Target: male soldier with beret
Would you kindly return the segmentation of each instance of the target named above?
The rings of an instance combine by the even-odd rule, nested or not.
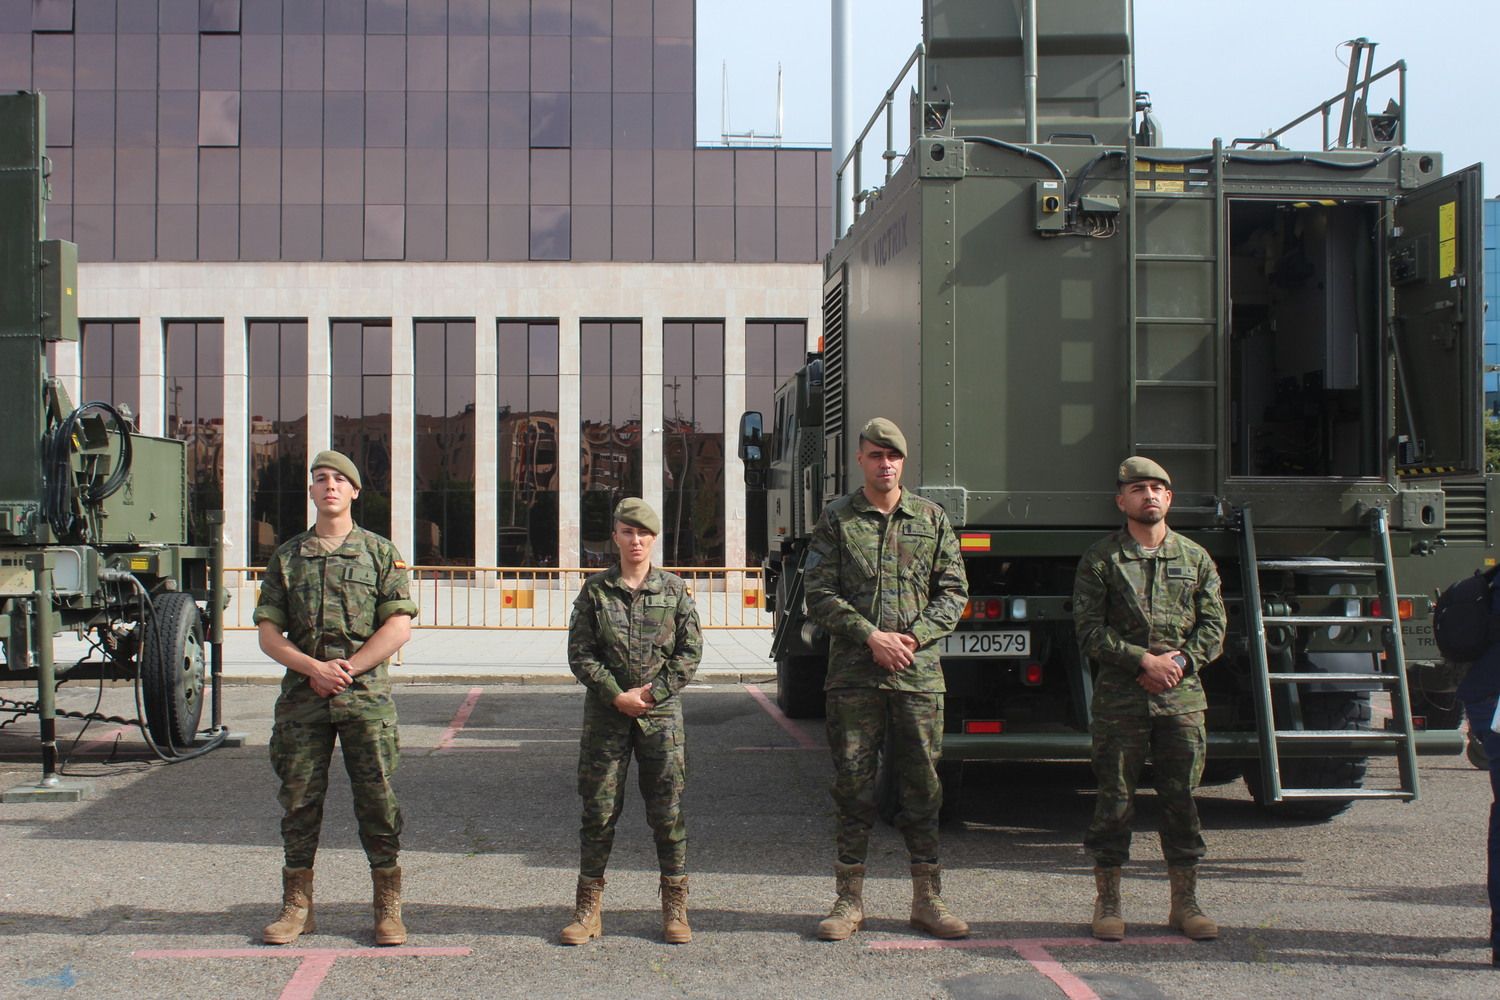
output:
[[[942,507],[900,488],[907,443],[900,429],[889,419],[875,417],[862,428],[857,459],[865,481],[862,488],[828,504],[814,530],[805,564],[807,615],[831,634],[827,679],[827,731],[836,773],[832,792],[837,811],[836,903],[817,929],[821,940],[846,940],[865,920],[862,894],[868,841],[876,814],[875,777],[884,745],[897,778],[901,807],[895,821],[907,845],[913,882],[912,925],[942,939],[966,937],[969,926],[950,912],[941,897],[938,821],[943,792],[935,766],[941,752],[945,685],[937,645],[958,623],[967,600],[967,581],[957,540]]]
[[[360,474],[349,457],[329,449],[313,458],[309,493],[317,509],[315,526],[280,545],[266,567],[254,616],[262,651],[288,669],[275,707],[270,756],[279,780],[285,858],[282,911],[262,932],[266,944],[288,944],[315,930],[312,895],[314,858],[318,844],[332,750],[337,739],[350,778],[360,838],[372,871],[376,944],[399,945],[408,937],[401,916],[401,870],[398,865],[401,812],[389,779],[400,761],[396,714],[387,670],[390,658],[408,639],[417,607],[411,598],[407,568],[391,541],[355,526],[350,510],[361,489]]]
[[[1199,673],[1221,653],[1227,623],[1215,563],[1201,546],[1169,529],[1165,522],[1172,500],[1171,479],[1162,467],[1148,458],[1130,457],[1118,468],[1116,504],[1126,518],[1125,526],[1089,548],[1080,561],[1074,583],[1074,617],[1080,648],[1095,670],[1092,716],[1093,766],[1099,786],[1095,812],[1083,845],[1094,855],[1097,896],[1092,924],[1094,938],[1120,941],[1126,932],[1120,904],[1120,868],[1129,858],[1134,791],[1145,760],[1151,758],[1162,812],[1161,841],[1171,884],[1170,926],[1196,941],[1216,938],[1218,926],[1201,911],[1196,898],[1197,863],[1206,853],[1192,792],[1201,778],[1206,748],[1204,691]]]
[[[602,935],[602,895],[605,871],[625,796],[625,784],[632,754],[639,766],[638,781],[659,859],[664,940],[676,944],[692,941],[687,915],[686,833],[681,803],[686,778],[685,737],[679,692],[693,678],[702,654],[702,637],[695,607],[684,580],[651,565],[652,546],[661,529],[658,516],[643,499],[629,497],[616,505],[612,538],[621,556],[617,565],[588,578],[576,599],[569,629],[569,666],[586,689],[577,784],[583,803],[580,837],[580,867],[573,919],[561,932],[561,943],[575,946]]]

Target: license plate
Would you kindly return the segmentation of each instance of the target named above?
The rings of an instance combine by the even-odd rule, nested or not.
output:
[[[941,650],[942,657],[1025,657],[1030,655],[1030,633],[1026,630],[992,630],[988,631],[962,631],[952,633],[944,638]]]

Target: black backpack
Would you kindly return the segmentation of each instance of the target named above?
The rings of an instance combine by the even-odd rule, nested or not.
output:
[[[1496,566],[1458,581],[1448,587],[1437,599],[1433,618],[1434,636],[1441,653],[1451,661],[1474,662],[1493,644],[1500,641],[1500,613],[1493,611],[1492,592],[1500,566]]]

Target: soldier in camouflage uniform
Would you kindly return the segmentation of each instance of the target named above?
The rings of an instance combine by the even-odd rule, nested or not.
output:
[[[831,634],[827,679],[827,729],[836,775],[831,789],[837,812],[836,903],[817,931],[822,940],[844,940],[859,929],[864,919],[862,892],[868,841],[876,814],[876,771],[884,746],[896,777],[901,807],[895,819],[908,847],[914,889],[911,924],[941,938],[966,937],[969,927],[949,911],[941,897],[938,822],[943,790],[935,766],[941,752],[945,685],[937,645],[958,623],[967,600],[967,581],[957,540],[942,508],[900,487],[907,444],[899,428],[889,420],[876,417],[861,430],[858,456],[864,487],[828,504],[814,530],[806,560],[805,588],[808,616]]]
[[[676,944],[692,940],[687,915],[686,832],[681,802],[686,776],[685,737],[679,692],[693,678],[702,654],[702,636],[694,604],[684,580],[651,565],[651,550],[661,525],[655,512],[640,498],[621,500],[614,513],[613,539],[620,553],[619,565],[589,577],[575,602],[569,630],[569,666],[586,689],[577,785],[583,804],[580,837],[580,872],[572,921],[561,932],[561,943],[575,946],[602,935],[602,895],[604,876],[624,798],[631,755],[639,765],[638,781],[659,858],[664,940]]]
[[[355,526],[349,508],[362,487],[358,471],[346,455],[326,450],[313,458],[310,493],[317,510],[316,525],[279,546],[266,567],[254,616],[262,651],[288,669],[276,704],[270,754],[279,780],[285,860],[282,910],[262,932],[265,943],[286,944],[315,929],[312,899],[313,871],[334,742],[339,742],[351,784],[360,837],[373,874],[376,944],[393,946],[407,940],[400,907],[401,871],[397,863],[402,818],[390,780],[399,760],[396,713],[388,673],[389,659],[408,639],[417,608],[411,597],[407,568],[391,541]]]
[[[1118,469],[1116,502],[1127,520],[1125,527],[1092,546],[1080,561],[1074,584],[1074,617],[1080,648],[1095,670],[1092,716],[1093,766],[1099,786],[1095,812],[1084,843],[1095,858],[1096,901],[1091,932],[1102,940],[1120,940],[1126,931],[1120,905],[1120,867],[1128,860],[1135,787],[1147,756],[1153,761],[1156,788],[1162,807],[1161,841],[1171,884],[1170,926],[1199,941],[1217,937],[1217,926],[1201,910],[1196,899],[1197,864],[1206,852],[1192,792],[1201,778],[1206,748],[1204,717],[1206,702],[1200,674],[1221,653],[1226,626],[1219,576],[1210,555],[1199,545],[1170,530],[1164,522],[1173,498],[1167,471],[1149,459],[1131,456]]]

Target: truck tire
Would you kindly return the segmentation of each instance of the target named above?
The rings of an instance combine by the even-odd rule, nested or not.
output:
[[[1427,730],[1458,729],[1464,721],[1464,707],[1453,691],[1441,693],[1423,691],[1410,688],[1411,710],[1413,715],[1425,716]]]
[[[1368,757],[1308,757],[1304,758],[1281,758],[1282,786],[1351,789],[1361,789],[1365,778]],[[1371,711],[1368,693],[1349,692],[1305,693],[1301,699],[1304,727],[1309,730],[1370,730]],[[1327,821],[1345,812],[1351,804],[1351,800],[1311,800],[1268,803],[1259,760],[1246,763],[1244,775],[1247,786],[1256,803],[1268,814],[1281,818],[1314,821]]]
[[[191,595],[172,591],[156,598],[145,631],[139,662],[140,677],[147,727],[153,741],[163,748],[184,748],[192,745],[202,713],[207,673],[207,663],[200,612]]]
[[[943,798],[939,813],[939,825],[948,825],[958,820],[962,814],[963,761],[939,759],[937,766],[938,775],[942,784]],[[878,819],[886,825],[893,826],[900,809],[899,785],[896,779],[893,768],[889,766],[889,746],[882,751],[876,778],[876,803]]]
[[[827,663],[825,658],[811,655],[785,657],[776,661],[777,685],[777,705],[788,718],[798,719],[821,718],[826,714],[826,702],[824,689],[827,673]]]

